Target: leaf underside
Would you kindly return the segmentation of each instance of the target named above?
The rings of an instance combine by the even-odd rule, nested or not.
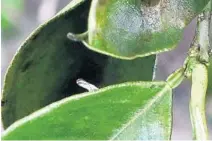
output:
[[[149,5],[149,1],[131,0],[107,0],[101,1],[97,0],[93,0],[89,16],[88,30],[89,32],[88,41],[84,42],[87,46],[89,48],[95,51],[105,54],[124,59],[133,59],[133,58],[146,56],[170,50],[176,47],[178,43],[181,38],[184,27],[199,13],[200,13],[209,1],[210,0],[164,0],[153,6]]]
[[[15,123],[7,129],[3,136],[4,140],[58,140],[56,139],[65,140],[67,139],[72,140],[96,140],[94,139],[103,140],[114,140],[121,139],[133,140],[154,139],[169,140],[171,133],[172,111],[172,92],[170,87],[164,82],[137,82],[135,83],[126,83],[107,87],[97,91],[69,97],[58,102],[52,104]]]
[[[70,4],[47,23],[41,26],[25,41],[16,55],[6,75],[3,93],[2,104],[2,118],[5,129],[6,128],[17,120],[53,102],[74,94],[85,92],[85,90],[77,85],[75,81],[79,78],[82,78],[100,88],[110,85],[129,81],[152,80],[153,70],[155,62],[155,56],[151,56],[141,59],[136,59],[132,61],[121,60],[96,53],[87,49],[83,44],[70,41],[66,37],[68,32],[80,33],[86,30],[87,20],[90,4],[90,0],[73,0]]]

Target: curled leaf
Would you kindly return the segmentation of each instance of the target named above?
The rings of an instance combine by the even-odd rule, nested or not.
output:
[[[133,59],[133,58],[146,56],[170,50],[175,48],[181,38],[184,27],[199,13],[201,12],[209,1],[210,0],[158,0],[154,1],[128,0],[93,0],[91,5],[91,9],[89,14],[88,31],[88,40],[84,42],[87,47],[95,51],[115,57],[126,59]]]

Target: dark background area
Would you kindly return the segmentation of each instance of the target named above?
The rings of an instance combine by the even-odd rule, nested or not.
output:
[[[3,77],[12,58],[20,45],[25,39],[39,24],[43,23],[53,16],[53,15],[72,0],[2,0],[2,13],[6,19],[3,24],[2,29],[2,44],[1,53],[2,57],[1,68],[2,77],[1,82],[3,82]],[[186,80],[179,87],[174,90],[174,115],[173,132],[172,139],[177,140],[186,140],[192,139],[191,125],[190,123],[189,110],[190,88],[191,86],[190,81]],[[190,44],[193,38],[194,34],[194,30],[196,25],[195,20],[185,29],[185,33],[179,45],[175,50],[168,52],[159,54],[156,75],[156,80],[166,80],[169,74],[170,74],[178,68],[183,65]],[[209,129],[210,139],[212,139],[212,94],[208,94],[206,110],[207,110],[207,117]]]

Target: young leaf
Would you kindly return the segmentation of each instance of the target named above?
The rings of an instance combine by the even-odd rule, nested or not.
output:
[[[156,1],[126,0],[93,0],[91,6],[89,17],[88,30],[88,40],[84,42],[87,47],[95,51],[112,56],[124,59],[132,59],[140,56],[141,57],[166,51],[173,49],[178,43],[181,38],[184,27],[205,7],[209,0],[158,0],[154,3],[152,3]]]
[[[145,139],[158,140],[169,140],[171,134],[172,112],[172,89],[164,82],[133,82],[110,86],[99,90],[95,92],[86,93],[69,97],[54,103],[18,121],[9,127],[3,134],[3,140],[56,140],[58,139],[63,140],[117,140],[141,140]]]
[[[5,129],[7,127],[17,120],[53,102],[74,94],[78,94],[84,92],[85,90],[76,84],[77,79],[81,78],[95,85],[100,88],[110,85],[129,81],[152,80],[153,70],[155,62],[155,56],[151,56],[143,59],[138,59],[131,61],[121,60],[106,56],[90,51],[82,44],[70,41],[65,37],[70,30],[75,33],[79,33],[86,30],[88,13],[90,5],[90,0],[73,0],[70,4],[56,15],[53,19],[36,29],[26,41],[22,45],[20,49],[14,58],[8,70],[5,80],[2,102],[2,118]]]

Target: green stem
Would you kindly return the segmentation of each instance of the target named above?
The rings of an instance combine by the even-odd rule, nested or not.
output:
[[[79,34],[69,33],[67,34],[67,38],[71,40],[72,41],[82,41],[87,40],[88,36],[88,32],[86,30],[86,32]]]
[[[193,132],[193,138],[196,140],[207,140],[208,138],[208,133],[206,120],[205,111],[205,99],[207,90],[208,80],[208,72],[207,67],[203,64],[199,63],[201,64],[195,64],[197,65],[193,68],[192,75],[192,86],[191,91],[190,110],[190,114]]]
[[[208,63],[209,61],[209,53],[208,55],[209,49],[209,31],[210,15],[210,11],[206,11],[204,12],[198,16],[197,31],[197,35],[196,42],[200,48],[200,61],[203,62]]]
[[[205,99],[207,90],[208,80],[208,70],[207,66],[209,65],[209,33],[210,13],[211,12],[207,11],[199,15],[198,17],[197,30],[193,46],[192,44],[191,52],[192,52],[186,63],[185,75],[190,78],[191,76],[192,80],[191,97],[189,110],[190,108],[190,115],[192,126],[193,134],[193,138],[196,140],[207,140],[208,138],[208,133],[206,120],[205,109]],[[199,48],[199,52],[198,50],[197,48]]]
[[[193,132],[193,138],[199,140],[207,140],[208,138],[208,133],[206,120],[205,111],[205,100],[208,82],[208,72],[207,67],[204,63],[199,62],[197,58],[198,54],[196,54],[194,49],[194,51],[190,55],[185,63],[186,63],[185,67],[179,69],[170,75],[167,80],[168,85],[173,89],[180,85],[182,81],[183,81],[185,77],[190,77],[191,75],[192,81],[191,97],[190,104],[190,114]],[[195,54],[197,55],[196,57]]]

